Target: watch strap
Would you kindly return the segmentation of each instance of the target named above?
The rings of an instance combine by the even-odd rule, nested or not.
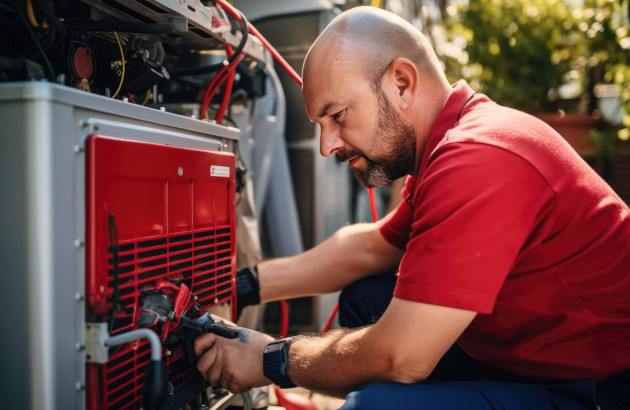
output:
[[[290,345],[292,340],[288,338],[274,341],[268,344],[265,349],[263,355],[263,371],[264,375],[280,388],[290,388],[297,387],[291,380],[287,374],[288,362],[288,356]]]

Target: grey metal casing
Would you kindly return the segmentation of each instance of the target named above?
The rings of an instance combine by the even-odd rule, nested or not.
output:
[[[0,180],[3,189],[0,204],[0,259],[2,263],[0,278],[5,289],[0,300],[2,338],[0,353],[0,395],[3,399],[2,407],[9,409],[85,409],[85,231],[85,139],[95,132],[115,137],[201,149],[232,151],[239,134],[237,129],[212,124],[44,82],[0,84]]]

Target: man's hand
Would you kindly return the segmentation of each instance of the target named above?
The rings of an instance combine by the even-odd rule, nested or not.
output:
[[[240,338],[234,339],[227,339],[211,334],[202,334],[195,339],[195,354],[200,358],[196,366],[205,379],[214,387],[222,387],[233,393],[237,394],[253,388],[268,385],[273,383],[263,375],[263,353],[267,344],[275,339],[271,336],[248,329],[238,328],[232,323],[212,314],[213,319],[220,324],[238,329]]]

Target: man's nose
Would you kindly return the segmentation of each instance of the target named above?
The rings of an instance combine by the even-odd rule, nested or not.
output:
[[[320,152],[323,157],[328,157],[336,153],[344,147],[344,141],[339,135],[338,129],[335,127],[321,127],[320,142]]]

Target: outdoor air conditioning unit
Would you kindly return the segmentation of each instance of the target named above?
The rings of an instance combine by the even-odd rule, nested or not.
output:
[[[124,409],[142,407],[143,378],[150,351],[147,340],[133,341],[98,351],[103,338],[138,329],[139,307],[144,294],[153,290],[159,280],[185,285],[197,296],[200,307],[222,306],[228,313],[234,310],[235,280],[235,161],[233,152],[238,130],[43,82],[0,84],[0,177],[6,191],[1,202],[3,279],[11,287],[2,299],[4,332],[2,384],[9,393],[3,397],[3,408],[62,409]],[[170,392],[164,408],[181,408],[204,389],[202,377],[186,359],[182,345],[161,347]]]

